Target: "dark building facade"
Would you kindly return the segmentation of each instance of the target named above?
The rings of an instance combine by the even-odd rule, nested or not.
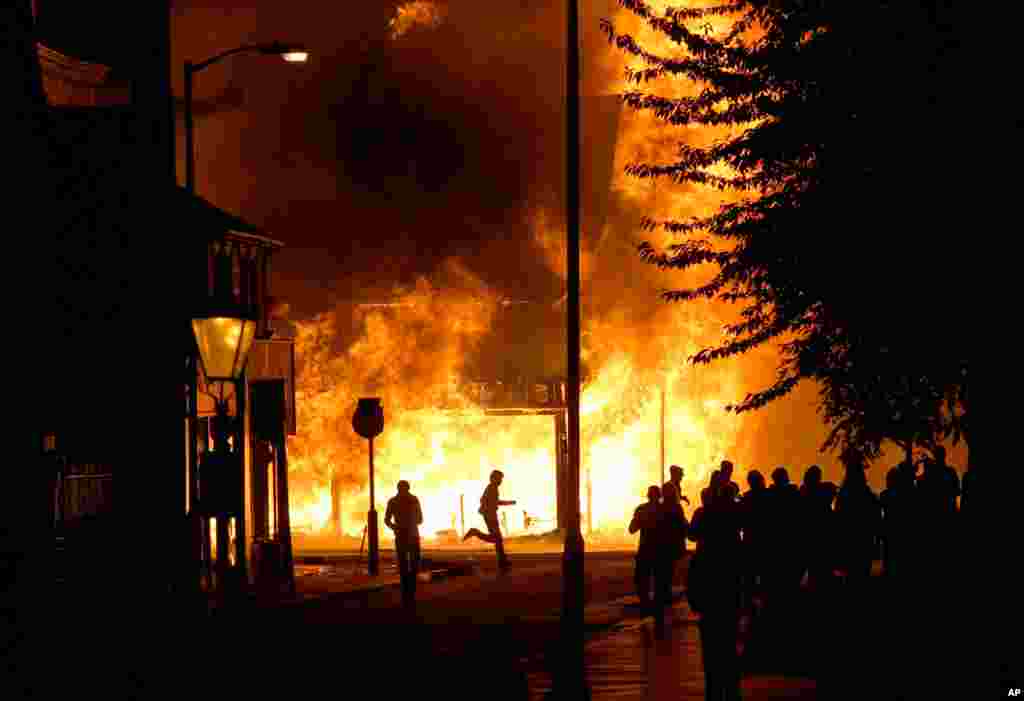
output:
[[[8,193],[11,218],[23,227],[20,279],[27,281],[22,328],[27,411],[22,412],[28,454],[36,457],[5,488],[0,540],[8,606],[27,611],[23,602],[98,596],[123,602],[195,591],[204,550],[196,541],[198,462],[211,408],[200,400],[201,381],[191,318],[209,302],[213,254],[227,254],[235,263],[231,287],[260,321],[252,380],[290,387],[290,345],[267,334],[267,261],[280,245],[246,223],[185,192],[175,181],[174,112],[170,79],[170,3],[20,1],[3,10],[3,25],[11,35],[0,61],[11,72],[15,119],[11,129],[15,170],[23,174]],[[243,514],[267,513],[254,504],[249,489],[267,486],[254,477],[252,455],[268,453],[252,433],[250,382],[244,377],[233,411],[240,417],[234,447],[245,459]],[[252,523],[239,514],[239,558],[243,566],[254,543]],[[273,463],[283,461],[283,448],[270,451]]]
[[[176,378],[186,303],[177,291],[186,252],[177,240],[183,232],[168,213],[174,181],[172,106],[169,91],[169,13],[166,3],[133,4],[129,10],[119,6],[118,21],[148,30],[121,36],[119,65],[83,61],[42,40],[34,21],[32,4],[42,17],[45,3],[16,2],[5,8],[4,26],[10,37],[2,60],[18,79],[3,83],[12,91],[15,119],[11,151],[21,176],[8,200],[10,216],[22,229],[18,276],[26,287],[19,307],[26,312],[21,332],[29,410],[23,412],[30,456],[53,447],[85,468],[75,499],[94,503],[89,526],[92,584],[111,573],[100,565],[119,561],[140,574],[129,591],[169,591],[182,570],[184,552],[178,544],[184,489],[180,466],[184,453],[180,427],[180,375]],[[16,591],[42,592],[60,567],[53,548],[55,510],[53,456],[48,451],[10,486],[4,542]],[[93,3],[92,21],[76,27],[83,38],[115,19],[115,3]],[[124,581],[109,575],[105,591],[119,589]]]

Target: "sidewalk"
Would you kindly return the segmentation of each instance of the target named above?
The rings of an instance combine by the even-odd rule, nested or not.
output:
[[[294,566],[295,592],[293,596],[282,590],[276,593],[248,591],[242,599],[247,605],[262,608],[286,607],[319,602],[340,602],[353,601],[365,608],[371,595],[400,587],[401,581],[394,562],[382,558],[378,576],[369,576],[365,562],[340,562],[310,558],[314,564],[301,561]],[[471,573],[472,569],[464,563],[437,561],[423,561],[419,575],[420,582],[430,582]],[[215,594],[208,594],[208,608],[215,613],[222,604]],[[237,599],[228,604],[238,604]]]

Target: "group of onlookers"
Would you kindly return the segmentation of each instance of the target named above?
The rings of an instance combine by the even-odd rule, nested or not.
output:
[[[847,461],[841,486],[824,480],[820,466],[809,466],[799,487],[791,483],[786,467],[772,470],[770,486],[758,470],[748,471],[744,493],[733,479],[734,465],[724,460],[701,492],[701,504],[687,521],[681,502],[682,468],[671,467],[672,480],[661,487],[648,488],[648,502],[637,508],[628,530],[641,533],[636,562],[636,586],[642,606],[652,607],[658,636],[663,634],[665,606],[670,602],[672,578],[687,539],[697,544],[687,571],[687,595],[691,608],[699,614],[708,698],[738,698],[739,664],[736,647],[740,614],[767,605],[783,604],[801,590],[802,582],[815,589],[840,580],[854,587],[870,578],[873,561],[881,558],[886,576],[911,580],[913,574],[928,571],[970,527],[972,472],[966,472],[962,481],[947,463],[945,450],[940,446],[920,465],[908,461],[887,471],[886,488],[877,496],[866,479],[866,464],[853,460]],[[655,582],[653,599],[649,593],[652,575]]]

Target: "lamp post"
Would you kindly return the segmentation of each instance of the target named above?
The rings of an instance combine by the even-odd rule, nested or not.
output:
[[[224,396],[224,383],[235,383],[240,375],[255,332],[255,322],[246,315],[238,315],[222,309],[220,314],[207,314],[193,319],[192,325],[208,382],[218,384],[219,394],[216,398],[215,441],[218,450],[226,450],[227,402]],[[183,71],[184,85],[185,181],[187,192],[195,195],[195,158],[193,104],[193,86],[195,74],[227,57],[243,53],[256,53],[281,56],[286,62],[301,63],[308,59],[308,52],[301,46],[274,42],[240,46],[220,53],[198,63],[186,60]],[[197,460],[195,392],[196,381],[194,375],[190,382],[193,392],[189,446],[189,463],[194,471]],[[199,520],[192,519],[193,536],[198,539],[202,538]],[[195,486],[194,479],[190,477],[190,488]]]
[[[196,63],[187,60],[184,65],[184,112],[186,175],[186,187],[191,194],[195,192],[194,128],[192,107],[193,95],[193,76],[200,71],[230,56],[243,53],[260,53],[266,55],[277,55],[287,62],[294,63],[303,63],[307,61],[309,54],[303,46],[286,44],[279,42],[262,44],[245,45],[223,52],[203,61]]]
[[[567,0],[566,114],[566,137],[567,305],[567,373],[568,493],[569,497],[568,516],[563,555],[563,601],[562,620],[566,658],[564,668],[566,687],[560,695],[565,698],[585,698],[582,651],[584,583],[584,545],[580,525],[580,303],[580,222],[579,163],[580,159],[579,46],[578,26],[579,0]]]
[[[374,456],[373,439],[382,432],[384,423],[384,416],[380,398],[360,398],[352,420],[353,427],[357,434],[369,441],[369,493],[370,499],[367,530],[368,538],[368,575],[377,576],[379,572],[378,523],[375,508]]]
[[[227,438],[230,431],[228,404],[229,397],[225,395],[225,387],[233,384],[237,394],[237,383],[242,374],[255,336],[256,320],[251,311],[222,298],[219,304],[215,304],[192,318],[192,326],[207,384],[216,387],[214,429],[214,450],[205,456],[204,467],[214,475],[213,479],[203,480],[214,492],[201,494],[202,501],[217,511],[217,548],[222,584],[226,571],[230,542],[226,513],[235,510],[237,495],[234,488],[240,477],[241,466],[229,455]]]

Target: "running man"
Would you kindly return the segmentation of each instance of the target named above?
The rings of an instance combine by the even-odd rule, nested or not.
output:
[[[504,550],[503,539],[497,515],[499,506],[506,506],[515,505],[516,501],[502,501],[499,497],[499,488],[503,480],[503,473],[498,470],[493,470],[490,476],[490,481],[481,498],[479,512],[483,517],[488,530],[486,535],[475,527],[468,530],[463,539],[464,541],[474,536],[484,541],[495,544],[499,569],[503,573],[507,573],[510,567]]]

